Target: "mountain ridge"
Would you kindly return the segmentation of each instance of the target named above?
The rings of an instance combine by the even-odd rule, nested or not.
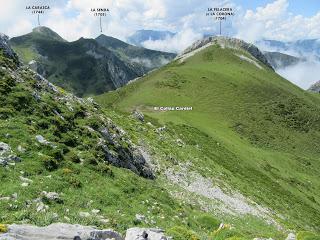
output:
[[[131,79],[138,77],[141,73],[137,72],[135,68],[128,63],[122,61],[110,51],[101,46],[93,39],[89,39],[81,38],[73,42],[67,42],[44,38],[33,38],[33,33],[22,36],[9,39],[14,48],[26,62],[32,61],[36,62],[35,70],[46,76],[51,81],[66,89],[74,91],[79,96],[86,94],[102,93],[106,91],[112,90],[124,85]]]
[[[147,49],[146,48],[134,46],[109,36],[104,35],[102,34],[95,39],[100,45],[114,52],[117,56],[125,61],[128,61],[141,67],[144,74],[156,68],[158,68],[171,61],[176,55],[176,54]]]
[[[299,56],[306,57],[311,54],[317,55],[319,58],[320,52],[320,40],[318,39],[304,39],[293,41],[287,41],[269,40],[265,39],[257,42],[258,45],[260,45],[265,48],[266,51],[276,51],[280,52],[287,53],[293,52]]]
[[[100,94],[107,91],[113,90],[124,85],[131,80],[141,76],[145,74],[149,71],[166,63],[176,55],[133,47],[117,39],[104,37],[107,43],[101,44],[97,40],[81,38],[72,42],[68,42],[62,39],[59,35],[48,28],[44,27],[40,27],[33,30],[31,33],[18,37],[11,38],[10,42],[17,53],[18,53],[25,63],[30,63],[34,70],[48,78],[52,82],[75,93],[79,96]],[[123,46],[127,46],[127,51],[118,50],[117,43],[121,50]],[[151,60],[146,56],[145,52],[153,56]],[[126,56],[127,52],[130,56]],[[135,58],[130,57],[135,55]]]
[[[285,68],[290,66],[295,65],[304,61],[305,61],[305,59],[296,57],[286,54],[278,52],[269,52],[265,51],[263,53],[267,59],[268,61],[274,69]]]

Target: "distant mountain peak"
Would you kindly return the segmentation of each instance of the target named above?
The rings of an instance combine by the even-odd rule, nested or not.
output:
[[[270,51],[275,51],[285,53],[289,52],[289,54],[294,53],[295,55],[301,57],[299,56],[305,57],[311,54],[315,55],[320,56],[320,39],[302,39],[294,41],[285,41],[271,40],[266,39],[255,42],[258,45],[265,49],[263,50]]]
[[[296,57],[294,56],[278,52],[271,51],[273,52],[264,51],[264,54],[268,61],[273,67],[275,70],[280,69],[295,65],[301,62],[305,61],[305,59]]]
[[[95,40],[100,44],[105,47],[110,48],[125,48],[129,46],[127,43],[113,37],[102,34],[100,34]]]
[[[54,40],[61,41],[67,41],[62,38],[62,37],[52,30],[50,28],[42,26],[41,26],[34,28],[32,31],[32,33],[37,33],[42,35],[43,36],[50,38]]]

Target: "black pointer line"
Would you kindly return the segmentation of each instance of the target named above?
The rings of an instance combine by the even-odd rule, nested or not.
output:
[[[101,14],[100,17],[100,29],[102,33],[102,27],[101,18]]]

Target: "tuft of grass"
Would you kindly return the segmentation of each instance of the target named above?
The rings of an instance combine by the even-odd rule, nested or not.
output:
[[[200,240],[200,238],[193,232],[183,227],[179,226],[174,226],[174,227],[168,230],[167,233],[168,235],[173,237],[176,240],[186,240],[184,239],[193,240]]]
[[[8,229],[7,225],[3,224],[0,224],[0,233],[5,233],[9,230]]]

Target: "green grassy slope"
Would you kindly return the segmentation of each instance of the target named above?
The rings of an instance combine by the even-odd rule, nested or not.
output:
[[[247,52],[213,45],[203,50],[182,62],[176,61],[123,88],[96,98],[99,103],[107,107],[112,107],[123,112],[129,112],[136,108],[148,116],[180,133],[180,137],[191,149],[188,157],[196,169],[206,176],[221,179],[255,201],[274,210],[277,215],[276,220],[288,228],[297,230],[310,229],[320,232],[320,149],[319,142],[320,132],[319,97],[306,92],[280,77],[262,63],[258,62],[262,69],[247,61],[241,60],[237,54],[253,59]],[[179,106],[193,107],[193,111],[155,111],[154,107]],[[197,157],[191,155],[198,153]]]
[[[104,110],[89,99],[80,99],[53,85],[26,67],[19,65],[16,56],[10,58],[1,48],[0,53],[0,177],[1,184],[0,193],[0,234],[7,229],[5,224],[18,223],[25,223],[43,226],[55,222],[62,222],[87,225],[94,225],[100,228],[111,228],[123,233],[128,228],[133,226],[162,228],[177,239],[226,239],[231,236],[243,239],[251,239],[255,237],[272,237],[276,239],[283,239],[286,234],[256,217],[247,216],[242,220],[231,215],[218,215],[213,212],[204,211],[199,204],[179,199],[172,194],[177,188],[168,183],[162,174],[165,170],[177,166],[172,158],[180,159],[183,165],[189,156],[198,157],[204,156],[185,135],[183,140],[189,144],[177,151],[176,140],[183,131],[173,127],[159,135],[156,129],[161,125],[155,120],[150,119],[154,125],[147,125],[127,115],[123,115],[110,110]],[[160,161],[154,170],[155,179],[145,178],[140,170],[136,174],[128,169],[116,167],[110,163],[110,155],[121,162],[134,162],[132,158],[133,150],[137,145],[145,147],[154,161]],[[195,129],[191,129],[198,138],[204,140],[201,144],[204,150],[208,147],[206,143],[208,137]],[[58,193],[59,197],[55,199],[48,199],[42,191]],[[221,222],[233,224],[232,226],[216,231]],[[218,154],[231,154],[222,147]],[[144,220],[137,220],[136,214],[145,215]],[[109,134],[103,134],[106,128]],[[118,127],[124,127],[125,132]],[[190,196],[190,201],[195,197]],[[6,149],[8,145],[11,150]]]
[[[122,94],[123,100],[131,96],[131,105],[123,105],[122,112],[102,108],[91,100],[77,98],[60,88],[55,87],[26,67],[18,66],[17,57],[8,58],[6,51],[0,50],[0,178],[0,235],[6,228],[1,224],[22,223],[45,225],[55,222],[66,222],[114,229],[123,233],[128,227],[159,227],[178,240],[248,239],[263,238],[284,239],[289,231],[299,231],[298,239],[317,239],[318,190],[316,152],[312,147],[304,149],[300,146],[293,152],[283,144],[275,148],[276,139],[269,146],[264,139],[251,138],[252,133],[245,122],[258,129],[250,120],[250,110],[245,118],[240,114],[242,110],[240,102],[234,107],[221,99],[219,104],[228,107],[234,112],[226,111],[213,101],[208,104],[210,108],[202,115],[191,112],[173,112],[161,114],[148,108],[154,104],[160,105],[160,98],[165,99],[168,104],[191,104],[210,100],[211,91],[196,88],[194,83],[186,90],[185,85],[205,77],[209,78],[214,70],[206,52],[224,54],[227,61],[232,60],[260,78],[262,73],[233,57],[233,53],[217,48],[212,48],[191,58],[184,64],[174,63],[157,72],[152,73],[149,78],[136,82],[120,91],[112,93],[108,99],[103,96],[100,101],[108,105],[108,101],[120,103],[118,97]],[[270,207],[266,215],[228,213],[224,209],[229,206],[192,191],[186,191],[190,183],[184,186],[171,181],[167,174],[174,172],[183,179],[183,169],[187,169],[186,180],[192,181],[195,172],[205,179],[200,185],[205,189],[211,190],[206,183],[210,178],[227,201],[235,195],[241,208],[245,200],[233,191],[239,190],[246,196],[263,206]],[[135,171],[114,166],[115,162],[138,164],[140,160],[134,160],[134,153],[137,148],[143,150],[156,178],[147,179],[141,168]],[[305,128],[290,127],[284,122],[278,127],[302,137],[298,144],[306,146],[303,141],[317,132],[314,121],[310,121],[308,133]],[[135,105],[146,113],[145,121],[139,121],[124,111]],[[316,106],[320,96],[307,94],[302,98],[311,109],[306,111],[312,120],[313,102]],[[298,94],[302,92],[279,78],[284,90]],[[59,193],[60,199],[51,201],[43,195],[43,191]],[[243,121],[243,132],[230,123],[235,119]],[[138,91],[145,83],[150,83],[149,90],[158,90],[153,92]],[[3,144],[8,144],[13,152],[3,155]],[[246,98],[232,94],[227,84],[228,94],[236,99]],[[49,141],[41,143],[36,139],[39,134]],[[185,68],[183,82],[179,81],[181,68]],[[265,70],[266,76],[276,77],[271,70]],[[196,68],[201,77],[194,71],[185,71],[189,67]],[[145,215],[144,220],[137,220],[136,214]],[[200,65],[208,63],[209,68],[202,69]],[[223,95],[213,92],[216,100]],[[8,164],[2,164],[5,158],[11,159]],[[224,223],[225,227],[217,231],[219,224]],[[166,98],[154,94],[159,90]],[[42,203],[48,207],[38,211]],[[193,93],[192,100],[187,96],[189,91]],[[138,98],[143,97],[146,104]],[[135,93],[142,94],[134,98]],[[167,128],[162,128],[164,121]],[[254,205],[249,203],[249,210]],[[270,218],[279,224],[274,224]],[[196,62],[203,62],[197,66]],[[154,83],[153,78],[158,76]]]
[[[108,117],[116,117],[109,113],[103,112],[98,105],[88,100],[77,98],[61,89],[56,87],[26,67],[18,66],[18,58],[8,58],[1,48],[0,53],[0,154],[0,179],[1,183],[0,194],[0,234],[7,228],[2,224],[21,223],[28,223],[42,226],[55,222],[67,222],[88,225],[94,225],[100,228],[112,228],[122,232],[131,226],[161,227],[167,230],[177,226],[191,236],[196,235],[195,230],[205,236],[218,227],[220,221],[206,214],[198,208],[174,199],[163,186],[161,179],[148,179],[140,176],[127,169],[114,167],[107,160],[110,154],[120,161],[130,161],[133,143],[128,135],[120,130]],[[49,200],[40,193],[44,191],[57,193],[61,196],[56,200]],[[145,214],[145,221],[137,221],[135,214]],[[101,129],[108,129],[109,137],[102,134]],[[125,125],[138,123],[128,118]],[[36,139],[41,135],[47,141],[41,142]],[[80,216],[80,211],[89,213],[89,216]],[[10,146],[9,152],[3,148],[4,144]],[[48,207],[40,208],[41,202]],[[99,212],[92,213],[92,209]]]

